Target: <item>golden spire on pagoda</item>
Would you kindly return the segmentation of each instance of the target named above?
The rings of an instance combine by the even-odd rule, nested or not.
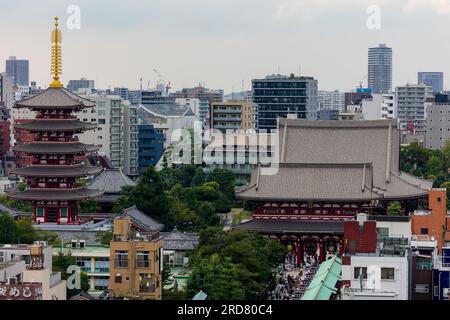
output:
[[[58,22],[59,17],[54,17],[55,22],[54,24],[55,28],[51,34],[52,47],[51,50],[52,54],[51,55],[51,72],[53,77],[53,81],[50,85],[51,88],[59,88],[64,87],[60,81],[60,77],[59,77],[62,73],[62,67],[61,46],[62,36],[61,32],[58,28],[59,23]]]

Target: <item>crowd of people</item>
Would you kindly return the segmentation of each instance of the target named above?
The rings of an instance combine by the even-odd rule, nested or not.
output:
[[[307,256],[299,268],[296,262],[296,256],[292,253],[287,253],[282,269],[277,276],[275,286],[268,294],[268,300],[301,300],[302,297],[317,271],[319,266],[318,259],[312,256]]]

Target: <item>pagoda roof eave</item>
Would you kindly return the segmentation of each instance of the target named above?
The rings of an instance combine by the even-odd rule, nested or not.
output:
[[[36,188],[31,189],[21,192],[7,194],[8,197],[13,199],[27,201],[36,201],[40,200],[47,201],[75,201],[92,198],[95,198],[103,194],[103,191],[99,190],[93,190],[82,187],[81,188],[67,189]]]
[[[11,171],[11,173],[21,176],[30,177],[68,177],[77,177],[95,175],[99,173],[103,170],[101,167],[90,167],[85,165],[71,166],[60,166],[56,165],[52,166],[46,166],[36,165],[28,167],[20,168],[16,168]]]
[[[64,88],[53,88],[51,87],[39,93],[21,101],[16,102],[14,107],[17,108],[42,109],[81,109],[94,107],[95,103],[91,101],[81,97],[75,94]]]
[[[77,154],[89,152],[93,152],[97,151],[99,147],[94,145],[90,145],[84,144],[80,142],[34,142],[34,143],[19,145],[12,148],[13,151],[18,152],[22,152],[30,154]]]
[[[88,123],[77,120],[60,120],[52,119],[50,120],[36,119],[29,122],[16,124],[14,126],[15,128],[20,129],[31,131],[77,131],[92,130],[96,129],[97,124]]]

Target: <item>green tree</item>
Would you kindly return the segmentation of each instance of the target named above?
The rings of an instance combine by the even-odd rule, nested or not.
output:
[[[102,245],[107,246],[109,246],[113,238],[113,233],[109,231],[98,231],[96,234],[97,241],[99,241]]]
[[[213,255],[201,258],[194,263],[191,277],[188,281],[188,295],[192,297],[199,291],[202,290],[208,294],[208,299],[213,300],[242,300],[246,298],[246,294],[245,289],[242,285],[241,276],[242,271],[239,266],[239,265],[232,263],[230,258],[222,258],[217,254],[213,254]]]
[[[230,201],[234,199],[235,176],[234,175],[231,171],[225,169],[217,168],[210,173],[210,174],[208,178],[209,181],[211,181],[215,182],[219,184],[219,190],[223,193],[226,198],[226,199]]]
[[[199,166],[199,167],[196,168],[195,175],[193,176],[191,185],[194,186],[199,186],[203,184],[206,180],[206,175],[203,170],[203,168]]]
[[[209,202],[202,202],[198,208],[198,213],[200,217],[201,224],[206,227],[211,226],[218,226],[220,223],[220,218],[216,212],[214,205]]]
[[[0,243],[4,244],[15,243],[18,241],[18,233],[16,225],[13,218],[8,214],[4,213],[3,212],[0,216]]]
[[[116,205],[115,210],[116,212],[135,205],[141,211],[148,215],[152,216],[166,224],[168,217],[168,210],[169,210],[167,197],[164,191],[162,182],[158,172],[155,171],[154,167],[150,166],[140,177],[139,183],[135,186],[128,186],[123,188],[123,192]]]
[[[96,201],[93,199],[85,199],[78,202],[78,212],[83,213],[96,213],[97,211],[97,201]]]
[[[400,151],[400,164],[401,170],[416,176],[424,176],[426,169],[426,164],[429,156],[428,151],[420,146],[417,142],[414,142],[409,145],[402,147]]]
[[[54,272],[61,272],[61,279],[66,280],[73,274],[68,274],[68,268],[71,266],[76,266],[76,259],[71,254],[66,255],[60,252],[57,256],[53,256],[52,265]],[[75,289],[67,289],[67,297],[69,298],[82,292],[86,292],[90,289],[89,279],[88,275],[84,272],[80,272],[80,282],[81,288]]]
[[[397,216],[402,215],[402,210],[400,202],[396,201],[393,201],[388,207],[387,211],[388,215],[393,216]]]
[[[200,290],[205,291],[211,299],[228,299],[232,296],[236,299],[256,299],[266,287],[270,280],[274,269],[283,261],[284,249],[278,242],[260,235],[236,230],[225,232],[216,227],[211,227],[200,232],[200,243],[197,249],[191,256],[192,277],[187,289],[188,296],[192,296]],[[227,292],[234,292],[229,295],[223,291],[224,285]],[[219,276],[217,280],[213,279],[215,275]],[[235,291],[239,288],[244,291]],[[220,264],[225,267],[221,269]],[[235,271],[238,270],[236,278]]]

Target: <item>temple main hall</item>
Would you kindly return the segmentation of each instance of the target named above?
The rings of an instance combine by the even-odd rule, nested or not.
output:
[[[343,246],[343,221],[355,218],[357,213],[366,213],[370,215],[386,215],[389,204],[395,201],[400,202],[403,214],[407,215],[420,206],[427,207],[428,190],[432,188],[432,182],[416,178],[400,170],[400,131],[396,120],[354,121],[313,121],[279,118],[279,167],[274,175],[263,175],[263,167],[258,166],[253,169],[250,184],[235,191],[237,198],[247,201],[252,209],[252,219],[237,226],[235,228],[266,234],[286,244],[298,266],[308,259],[313,259],[320,262],[337,253],[342,254]]]
[[[87,130],[92,130],[96,128],[96,124],[86,123],[78,120],[73,113],[96,105],[92,102],[84,99],[64,88],[60,81],[61,69],[61,32],[58,28],[58,19],[55,17],[55,27],[52,33],[52,67],[53,81],[48,88],[40,93],[16,103],[14,108],[26,108],[35,112],[36,116],[31,122],[15,124],[15,130],[24,130],[33,136],[32,142],[14,146],[13,151],[19,156],[23,156],[29,159],[29,165],[15,169],[13,173],[22,177],[25,186],[25,190],[7,194],[9,198],[26,201],[31,201],[33,205],[35,223],[79,224],[80,220],[78,216],[77,207],[79,200],[98,197],[104,192],[97,190],[88,189],[78,183],[80,178],[97,174],[103,169],[86,165],[86,155],[97,151],[97,146],[84,144],[78,141],[77,135]]]

